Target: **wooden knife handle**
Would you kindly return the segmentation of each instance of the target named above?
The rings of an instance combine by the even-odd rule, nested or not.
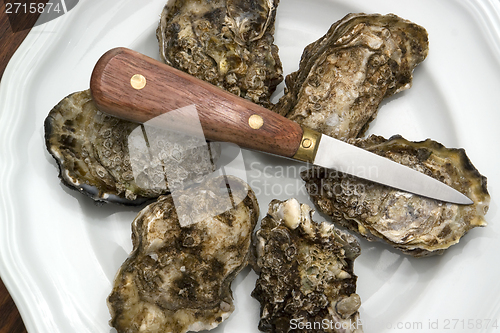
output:
[[[301,142],[303,131],[299,125],[265,108],[227,92],[217,87],[132,50],[124,48],[116,48],[105,53],[96,64],[91,77],[90,88],[96,106],[102,111],[127,120],[144,123],[167,112],[195,105],[205,138],[212,141],[233,142],[241,147],[293,158]],[[177,127],[182,129],[182,123]]]

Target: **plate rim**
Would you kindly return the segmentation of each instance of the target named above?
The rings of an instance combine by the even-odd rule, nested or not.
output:
[[[43,55],[51,49],[56,41],[51,36],[53,31],[65,26],[72,15],[64,15],[45,24],[33,27],[12,57],[6,67],[0,83],[0,123],[11,123],[0,135],[0,151],[5,160],[0,166],[0,193],[8,193],[14,186],[9,183],[15,168],[21,162],[18,156],[12,150],[13,145],[11,140],[23,115],[16,112],[5,112],[9,104],[21,108],[26,102],[18,98],[14,102],[10,102],[13,96],[17,97],[14,90],[17,87],[29,81],[29,72],[43,59]],[[23,264],[16,261],[15,250],[18,244],[10,245],[10,241],[13,231],[9,229],[9,221],[15,221],[15,209],[16,205],[9,196],[2,196],[0,203],[0,228],[3,241],[0,244],[0,275],[5,286],[9,292],[17,307],[27,330],[32,333],[38,331],[40,322],[45,323],[44,327],[50,331],[57,332],[37,306],[36,310],[31,304],[40,304],[44,301],[39,294],[39,288],[33,288],[29,286],[35,285],[32,276]]]
[[[5,127],[5,131],[0,131],[0,151],[3,161],[0,165],[0,193],[9,193],[14,187],[10,180],[14,172],[15,167],[21,163],[20,157],[13,152],[12,137],[18,129],[19,123],[26,115],[14,112],[6,112],[7,106],[22,109],[26,102],[15,95],[15,88],[29,82],[31,70],[41,62],[45,54],[52,49],[57,40],[52,37],[52,31],[62,31],[70,22],[72,15],[64,15],[47,23],[33,28],[8,63],[0,83],[0,123],[7,123],[12,126]],[[57,327],[53,327],[41,305],[44,301],[39,292],[39,288],[34,281],[32,274],[21,262],[16,261],[16,250],[18,245],[9,237],[15,234],[15,228],[12,227],[16,219],[16,205],[10,196],[3,195],[0,201],[0,274],[5,285],[15,302],[18,308],[26,327],[29,332],[58,332]],[[492,43],[493,52],[497,55],[496,60],[500,63],[500,2],[493,0],[468,0],[458,5],[466,5],[474,9],[476,14],[481,18],[482,31],[488,31],[488,38]],[[78,6],[73,12],[78,12]]]

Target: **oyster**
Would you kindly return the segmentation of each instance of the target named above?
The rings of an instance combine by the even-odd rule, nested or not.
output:
[[[487,181],[472,164],[463,149],[450,149],[430,139],[422,142],[410,142],[397,135],[387,140],[379,136],[371,136],[366,139],[353,139],[348,142],[412,168],[435,178],[449,185],[469,197],[474,203],[470,205],[457,205],[426,198],[411,194],[335,171],[315,167],[302,173],[302,177],[306,184],[306,188],[318,209],[331,217],[333,221],[356,232],[370,240],[381,239],[405,253],[417,257],[439,254],[452,245],[458,243],[461,237],[472,228],[486,225],[484,217],[488,209],[490,199],[487,189]]]
[[[248,185],[234,177],[218,177],[201,184],[195,191],[179,190],[179,198],[184,195],[195,198],[196,206],[192,209],[198,211],[198,222],[183,227],[178,218],[172,195],[163,196],[142,210],[132,224],[133,251],[121,267],[115,279],[113,290],[108,299],[108,304],[112,317],[110,324],[120,332],[176,332],[197,331],[214,328],[229,316],[234,309],[231,288],[231,283],[241,269],[247,266],[252,233],[258,219],[259,211],[255,195]],[[219,191],[227,192],[228,183],[230,188],[229,194],[233,206],[226,211]]]
[[[327,34],[305,48],[300,63],[299,70],[287,76],[285,94],[273,110],[302,125],[339,139],[344,140],[361,136],[368,127],[369,122],[375,118],[380,103],[384,98],[411,87],[413,69],[426,58],[428,51],[428,37],[425,29],[415,24],[394,15],[383,15],[349,14],[331,26]]]
[[[60,171],[59,176],[65,185],[83,192],[96,200],[132,204],[139,204],[147,200],[169,192],[169,188],[174,185],[180,186],[195,182],[201,182],[204,176],[214,171],[213,161],[219,156],[220,147],[212,145],[207,146],[204,140],[172,133],[167,131],[160,131],[104,114],[97,109],[91,98],[90,90],[70,94],[51,110],[45,121],[45,137],[47,149],[57,161]],[[143,136],[147,131],[147,142]]]
[[[256,103],[266,106],[270,105],[269,99],[279,83],[283,80],[281,63],[278,56],[278,48],[273,42],[275,16],[278,0],[169,0],[162,13],[157,35],[160,46],[160,54],[163,61],[170,65]]]
[[[312,219],[313,210],[305,204],[300,204],[295,198],[283,202],[274,199],[270,204],[268,214],[261,222],[261,229],[256,232],[254,238],[254,268],[259,275],[255,288],[252,294],[261,304],[261,318],[258,329],[265,332],[351,332],[361,333],[362,329],[358,311],[361,303],[360,298],[355,292],[357,278],[353,271],[354,260],[360,253],[360,246],[354,237],[337,229],[333,225],[326,222],[317,225]]]

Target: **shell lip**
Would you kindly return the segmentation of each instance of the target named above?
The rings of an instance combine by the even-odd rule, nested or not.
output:
[[[154,199],[139,197],[137,199],[131,200],[120,197],[114,194],[104,193],[100,193],[99,189],[95,186],[83,183],[82,184],[75,181],[64,172],[64,168],[62,164],[63,163],[56,152],[52,148],[50,144],[50,137],[53,130],[53,117],[49,115],[46,118],[44,122],[44,134],[46,149],[54,159],[57,165],[58,171],[58,176],[63,184],[70,189],[84,194],[94,200],[96,204],[111,203],[120,204],[126,206],[139,206],[153,201]]]

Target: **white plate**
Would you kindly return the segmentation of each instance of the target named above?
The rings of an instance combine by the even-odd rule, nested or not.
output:
[[[500,186],[498,163],[500,87],[500,6],[497,0],[436,1],[432,0],[381,0],[373,1],[351,0],[282,0],[278,10],[276,38],[286,75],[296,69],[304,47],[325,33],[331,24],[350,12],[393,13],[422,25],[428,30],[430,38],[430,56],[415,72],[413,88],[383,103],[378,117],[369,132],[387,136],[401,134],[410,140],[435,139],[450,147],[464,147],[476,167],[487,177],[492,200],[486,228],[472,230],[461,242],[439,257],[415,259],[399,254],[384,244],[361,241],[362,254],[355,263],[355,272],[359,277],[357,291],[363,302],[360,312],[365,332],[496,332],[500,327],[500,293],[498,257],[500,247],[497,200]],[[22,315],[29,332],[57,333],[78,332],[111,332],[106,301],[115,273],[131,249],[130,224],[138,210],[111,205],[95,206],[91,200],[59,184],[55,163],[44,147],[43,121],[50,109],[67,94],[87,88],[91,71],[98,57],[109,49],[118,46],[125,46],[156,57],[155,27],[165,1],[123,0],[84,0],[66,15],[32,30],[9,64],[0,86],[0,272]],[[245,152],[248,180],[256,191],[264,214],[271,199],[295,196],[304,202],[310,202],[294,169],[279,169],[281,160]],[[218,328],[218,332],[258,332],[259,304],[249,296],[257,276],[246,268],[233,284],[236,312]]]

